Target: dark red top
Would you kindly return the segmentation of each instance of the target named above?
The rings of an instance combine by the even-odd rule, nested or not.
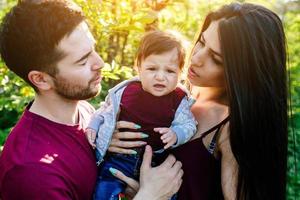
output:
[[[157,97],[143,90],[140,82],[131,82],[125,89],[123,93],[121,101],[120,110],[119,120],[123,120],[133,122],[140,125],[143,128],[136,130],[129,130],[132,131],[139,131],[146,133],[151,137],[145,139],[146,142],[154,148],[154,150],[160,149],[164,146],[160,138],[162,136],[158,133],[153,131],[154,128],[159,127],[170,127],[175,115],[175,113],[182,99],[186,95],[184,91],[179,88],[164,96]]]
[[[184,144],[172,150],[172,152],[176,157],[183,164],[182,168],[184,172],[183,178],[183,182],[180,189],[178,193],[178,200],[219,200],[223,198],[221,187],[221,165],[220,160],[215,158],[213,154],[215,147],[216,143],[216,139],[219,133],[221,128],[230,118],[227,118],[214,127],[202,134],[202,136],[198,138]],[[208,150],[203,143],[203,138],[210,133],[214,135]]]
[[[83,129],[93,111],[90,105],[86,102],[80,102],[79,108],[80,114],[80,123],[77,125],[67,125],[56,123],[31,112],[27,108],[19,121],[10,134],[5,144],[0,160],[0,198],[3,200],[37,199],[62,200],[68,199],[76,200],[91,199],[97,175],[97,170],[94,155],[84,135]]]

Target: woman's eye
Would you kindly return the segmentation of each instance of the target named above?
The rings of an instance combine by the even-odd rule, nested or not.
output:
[[[147,69],[150,71],[154,71],[156,69],[153,67]]]
[[[201,47],[205,46],[205,43],[201,40],[199,40],[199,44]]]
[[[213,62],[218,65],[222,65],[223,63],[214,57],[212,57]]]

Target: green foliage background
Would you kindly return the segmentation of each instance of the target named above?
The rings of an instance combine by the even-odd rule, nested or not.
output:
[[[137,46],[140,39],[144,32],[154,27],[157,27],[163,30],[170,29],[178,31],[190,41],[192,41],[195,34],[200,28],[205,15],[210,11],[224,4],[232,2],[225,0],[159,0],[90,0],[74,0],[81,6],[87,17],[94,36],[97,42],[96,49],[106,63],[103,70],[104,80],[102,83],[102,91],[100,95],[89,101],[98,108],[99,102],[103,100],[107,93],[108,89],[123,80],[132,77],[135,73],[132,67]],[[287,189],[288,193],[287,200],[300,199],[300,150],[299,146],[300,142],[300,56],[300,0],[254,0],[249,2],[261,4],[276,12],[281,17],[284,22],[288,46],[289,60],[290,86],[290,103],[292,110],[291,112],[289,132],[288,184]],[[6,138],[11,128],[16,122],[23,110],[25,105],[34,98],[34,92],[27,84],[8,70],[0,58],[0,146],[4,144]],[[16,2],[16,0],[0,0],[0,19]]]

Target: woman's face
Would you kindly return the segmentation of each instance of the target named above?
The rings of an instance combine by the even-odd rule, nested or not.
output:
[[[188,78],[191,84],[195,86],[208,87],[224,87],[225,83],[223,63],[219,38],[218,33],[218,29],[219,21],[213,21],[209,26],[202,34],[200,40],[196,44],[194,48],[189,69],[188,70]]]

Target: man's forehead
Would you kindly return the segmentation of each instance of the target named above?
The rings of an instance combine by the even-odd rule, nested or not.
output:
[[[86,22],[82,22],[69,34],[67,35],[59,42],[58,47],[61,50],[67,53],[70,52],[79,52],[80,54],[80,51],[90,51],[93,47],[95,43],[95,40],[90,31]]]

